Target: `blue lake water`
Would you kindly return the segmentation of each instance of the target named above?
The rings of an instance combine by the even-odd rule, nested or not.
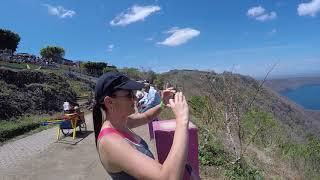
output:
[[[320,85],[306,85],[293,90],[289,90],[281,92],[281,94],[296,102],[296,103],[301,105],[302,106],[307,109],[318,110],[320,110]]]

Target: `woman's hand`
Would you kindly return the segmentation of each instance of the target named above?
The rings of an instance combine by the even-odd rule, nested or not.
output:
[[[188,124],[189,120],[189,110],[187,102],[185,97],[182,92],[177,92],[175,95],[174,99],[169,99],[169,103],[168,105],[172,110],[176,117],[176,120],[177,124]]]
[[[167,88],[161,92],[161,98],[164,104],[167,105],[169,104],[169,99],[173,99],[175,97],[173,97],[176,91],[173,87],[168,87],[170,88]]]

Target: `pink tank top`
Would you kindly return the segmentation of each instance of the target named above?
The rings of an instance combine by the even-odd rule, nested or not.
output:
[[[129,140],[135,143],[138,143],[135,139],[128,134],[126,133],[120,132],[117,130],[113,128],[104,128],[100,131],[97,141],[98,141],[103,137],[108,134],[110,134],[114,133],[119,135],[124,138]]]

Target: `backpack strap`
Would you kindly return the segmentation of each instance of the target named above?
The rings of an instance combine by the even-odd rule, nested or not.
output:
[[[120,132],[117,130],[113,128],[111,128],[107,127],[109,128],[104,128],[100,131],[97,141],[101,140],[100,139],[108,134],[112,134],[113,133],[117,134],[123,138],[127,139],[135,143],[138,143],[135,139],[128,134],[126,133]]]

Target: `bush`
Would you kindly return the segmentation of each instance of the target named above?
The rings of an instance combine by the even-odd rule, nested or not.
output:
[[[213,166],[211,165],[220,166],[225,165],[228,161],[228,155],[224,150],[222,144],[217,141],[212,135],[210,138],[210,134],[206,133],[201,133],[200,131],[200,136],[199,155],[199,160],[201,164],[201,165],[206,166]]]
[[[280,138],[280,127],[278,123],[273,117],[271,114],[255,108],[256,109],[252,109],[247,112],[242,120],[242,132],[244,139],[245,140],[247,144],[253,143],[256,145],[264,147],[264,148],[269,147],[273,144],[277,143],[279,138]]]
[[[228,166],[227,171],[225,172],[225,176],[229,179],[236,180],[242,179],[240,180],[254,180],[263,179],[263,178],[259,171],[246,165],[245,163],[240,164],[239,162],[236,163]]]
[[[92,76],[98,77],[102,75],[104,73],[104,69],[107,67],[107,63],[101,62],[83,62],[82,65],[85,69],[88,74]]]
[[[320,142],[319,138],[316,137],[312,135],[308,135],[307,140],[308,138],[308,142],[305,144],[299,144],[291,141],[285,142],[279,145],[283,157],[289,161],[293,169],[298,170],[304,173],[304,176],[308,179],[313,179],[320,176]]]
[[[135,68],[131,68],[125,67],[121,69],[119,69],[119,73],[120,72],[124,74],[130,78],[132,79],[141,80],[143,76],[143,73],[138,70],[140,69]]]
[[[219,104],[218,103],[214,104],[210,98],[209,96],[191,96],[189,100],[188,101],[190,107],[191,113],[191,114],[199,119],[200,120],[195,123],[199,126],[203,125],[212,127],[212,128],[216,129],[221,128],[222,124],[222,114],[219,108]]]

